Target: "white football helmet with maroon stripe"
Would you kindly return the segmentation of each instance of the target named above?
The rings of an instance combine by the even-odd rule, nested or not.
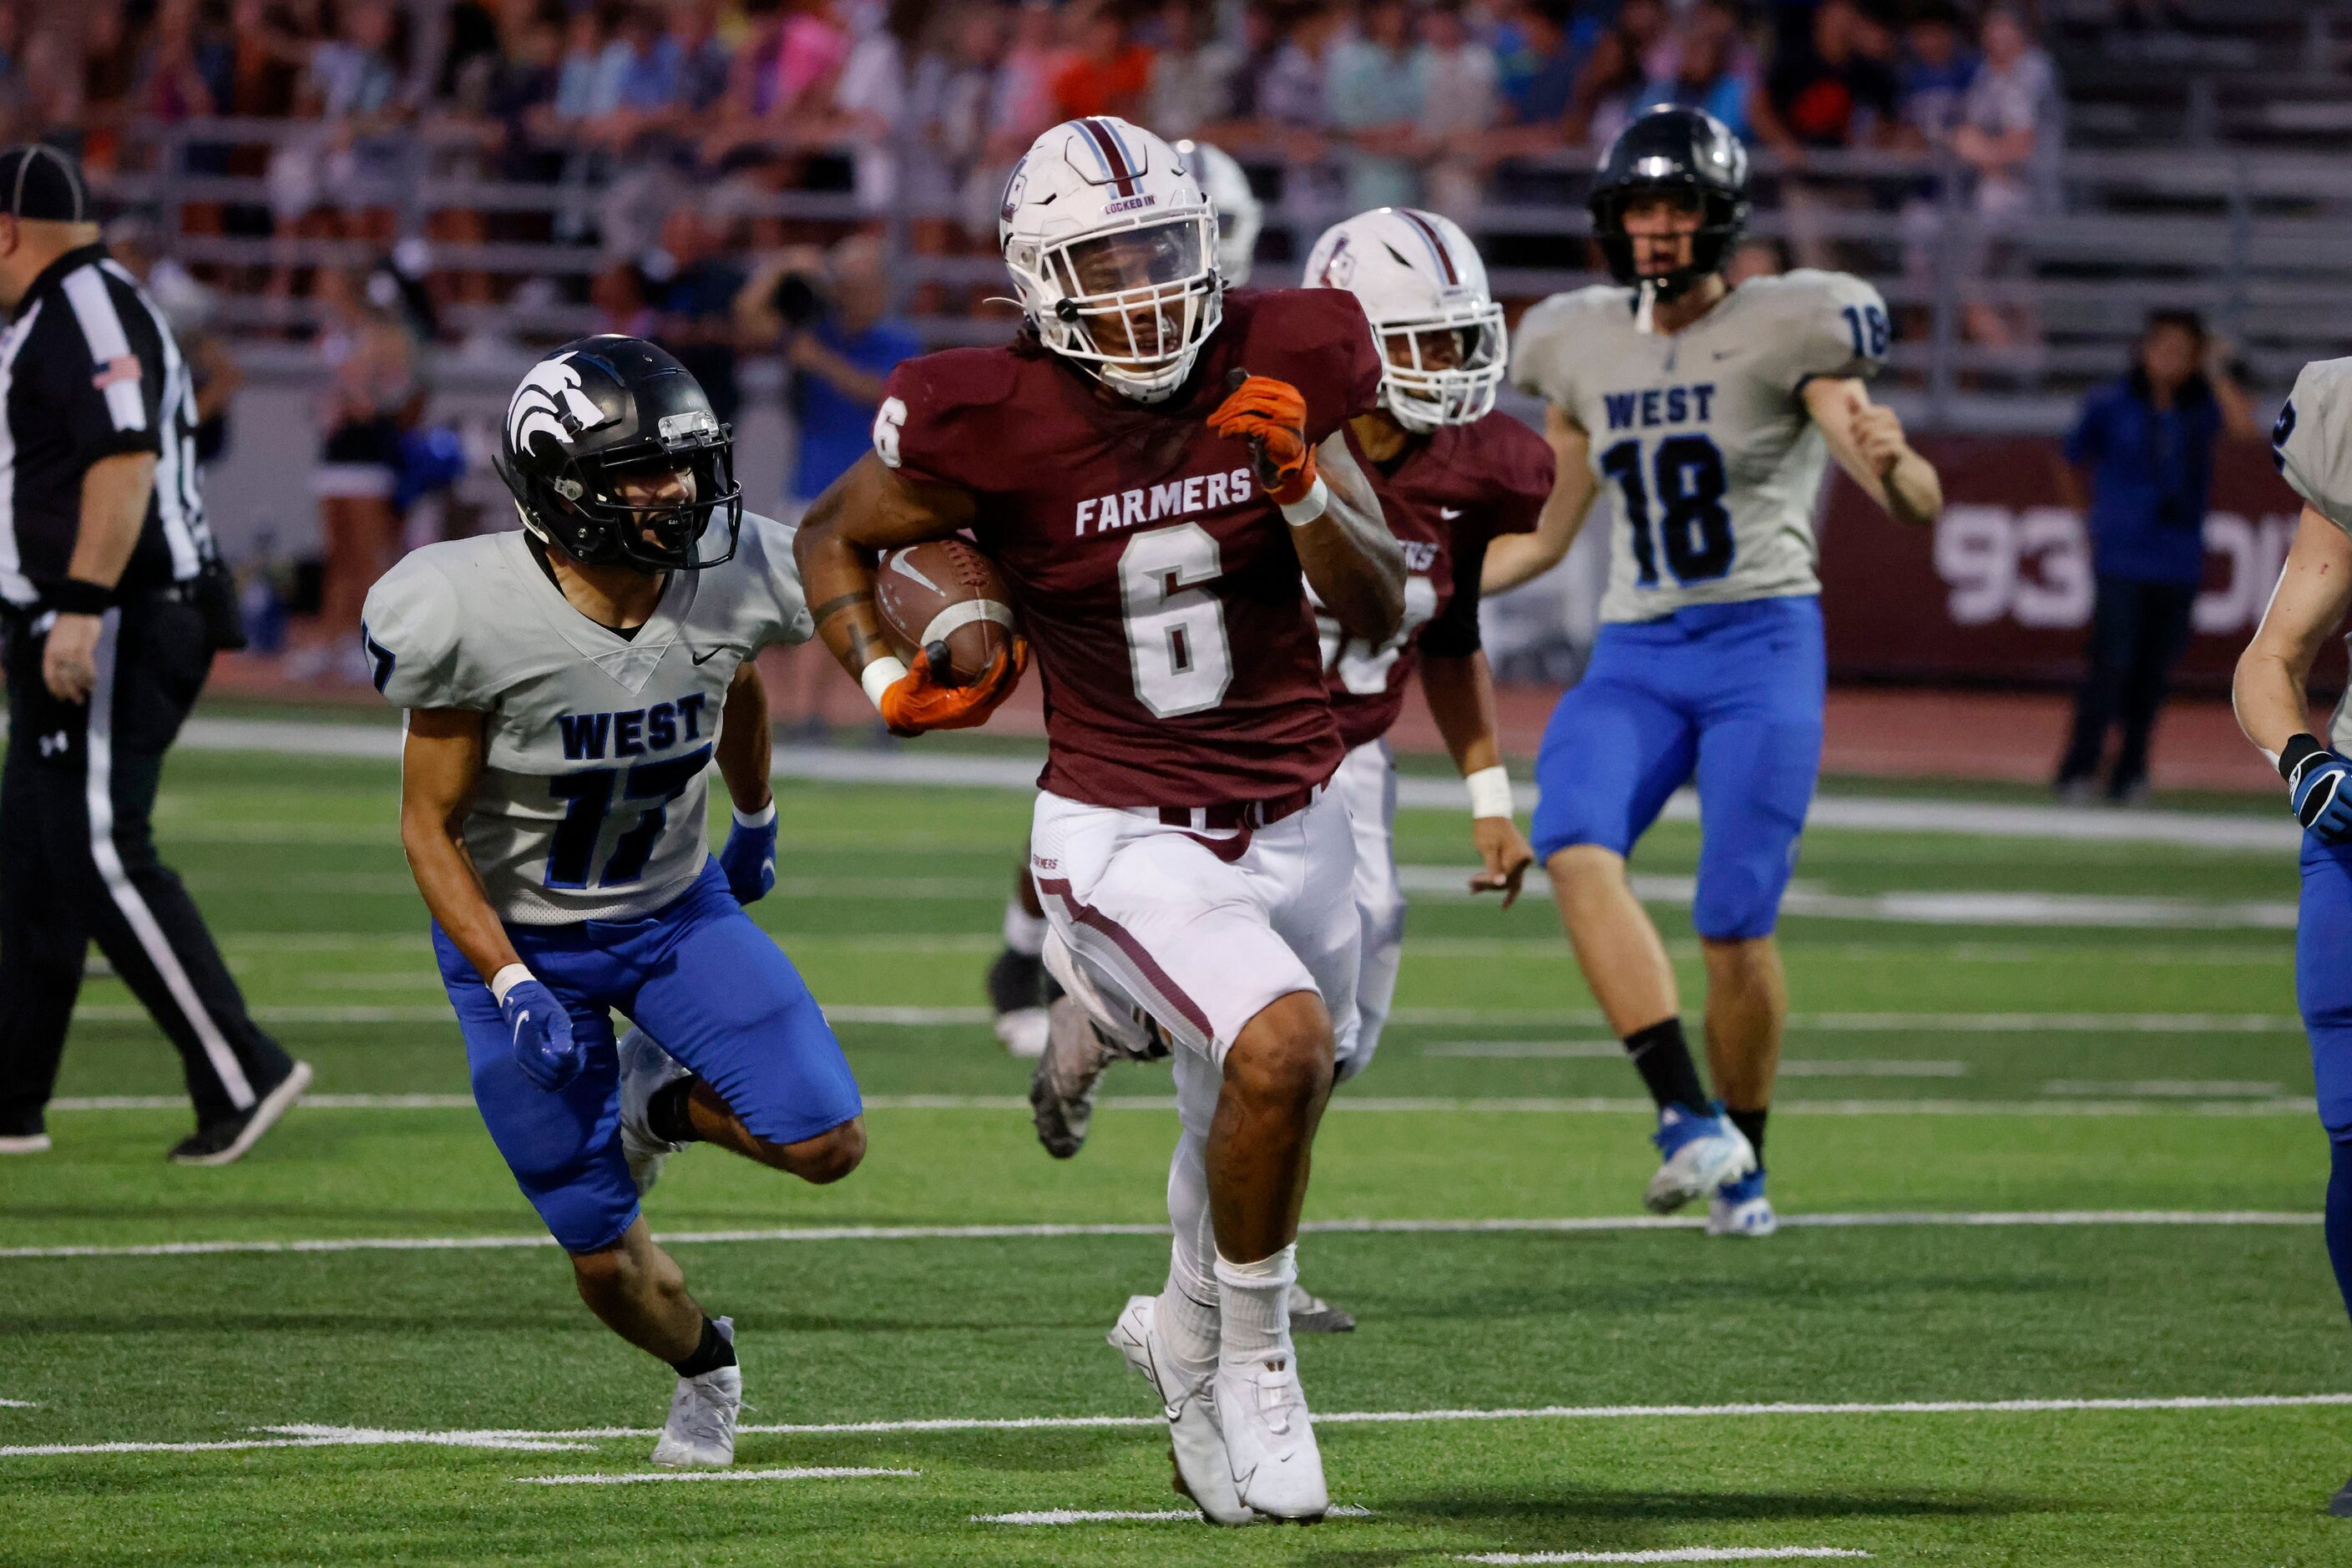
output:
[[[1383,407],[1408,430],[1424,434],[1444,425],[1472,424],[1490,412],[1507,363],[1507,341],[1501,306],[1490,297],[1485,264],[1459,226],[1443,216],[1409,208],[1381,207],[1360,214],[1327,229],[1308,254],[1304,286],[1346,289],[1358,295],[1384,359],[1381,395]]]
[[[1200,182],[1218,218],[1218,267],[1227,288],[1242,288],[1248,283],[1254,265],[1255,244],[1263,226],[1264,209],[1241,165],[1231,156],[1209,142],[1186,140],[1172,144]]]
[[[1181,384],[1221,317],[1216,217],[1193,170],[1168,142],[1123,120],[1103,116],[1065,121],[1040,135],[1010,176],[1000,211],[1000,245],[1025,314],[1047,349],[1074,362],[1118,393],[1144,403],[1163,400]]]

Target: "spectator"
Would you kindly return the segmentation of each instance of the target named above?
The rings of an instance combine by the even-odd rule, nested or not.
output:
[[[1567,140],[1573,144],[1608,142],[1624,126],[1645,83],[1654,78],[1671,19],[1664,0],[1622,0],[1616,16],[1582,64],[1562,126]]]
[[[1418,192],[1413,158],[1420,146],[1417,121],[1423,107],[1423,80],[1412,46],[1412,13],[1405,0],[1369,0],[1356,31],[1339,39],[1328,51],[1325,91],[1325,121],[1341,142],[1348,207],[1354,212],[1386,205],[1411,205]]]
[[[1200,127],[1198,138],[1227,150],[1255,147],[1265,140],[1262,120],[1261,89],[1286,42],[1284,18],[1272,0],[1251,0],[1243,10],[1234,73],[1229,81],[1229,100],[1225,119]]]
[[[920,62],[913,101],[926,153],[908,172],[908,203],[912,243],[919,254],[941,256],[954,251],[964,234],[993,243],[1003,178],[986,162],[991,111],[1005,41],[1006,10],[991,0],[967,5],[956,18],[947,50],[927,54]],[[936,286],[925,285],[928,297],[918,308],[928,312],[940,308]]]
[[[1063,16],[1048,0],[1025,0],[1017,12],[1013,40],[999,71],[991,115],[990,163],[1008,172],[1039,134],[1056,121],[1053,84],[1074,57],[1064,37]]]
[[[2171,672],[2186,646],[2204,563],[2203,529],[2210,493],[2214,448],[2224,436],[2243,439],[2260,435],[2246,397],[2226,366],[2226,354],[2192,311],[2158,311],[2150,317],[2131,373],[2088,394],[2065,444],[2069,488],[2079,509],[2085,495],[2096,584],[2091,635],[2072,735],[2057,773],[2056,789],[2070,799],[2090,796],[2110,726],[2121,721],[2121,742],[2105,786],[2111,802],[2130,804],[2145,795],[2150,738]]]
[[[1345,22],[1335,6],[1309,5],[1290,15],[1285,38],[1259,86],[1256,106],[1263,129],[1295,160],[1319,156],[1323,149],[1323,132],[1328,125],[1328,63]]]
[[[1172,0],[1159,12],[1160,34],[1153,55],[1145,122],[1159,134],[1171,140],[1198,137],[1203,127],[1222,121],[1234,110],[1233,80],[1241,65],[1235,49],[1208,34],[1208,16],[1200,0]]]
[[[1101,114],[1141,121],[1152,72],[1152,51],[1131,40],[1116,0],[1098,0],[1077,23],[1078,50],[1052,79],[1051,92],[1057,121]]]
[[[909,76],[915,67],[920,35],[932,15],[932,0],[890,0],[880,27],[853,45],[835,91],[833,125],[835,136],[854,145],[853,185],[861,210],[877,217],[888,216],[898,200],[900,143],[909,106]]]
[[[1498,50],[1498,89],[1502,100],[1503,117],[1509,125],[1553,131],[1565,118],[1574,95],[1580,60],[1569,30],[1572,0],[1528,0],[1513,13],[1507,30],[1509,41]]]
[[[727,91],[733,66],[730,49],[719,32],[719,0],[673,0],[666,35],[677,58],[677,101],[685,111],[698,117],[718,110]]]
[[[2034,44],[2021,14],[2006,5],[1990,10],[1981,26],[1982,63],[1967,90],[1951,145],[1975,174],[1972,208],[1977,220],[1978,248],[1968,272],[1974,279],[2021,277],[2025,258],[2014,239],[2033,213],[2046,205],[2051,157],[2059,152],[2057,78],[2052,61]],[[1969,302],[1965,315],[1970,337],[1991,345],[2011,346],[2034,342],[2041,336],[2030,306],[2010,307],[1979,298]]]
[[[1488,45],[1471,32],[1457,0],[1435,0],[1419,14],[1420,45],[1414,58],[1421,106],[1415,128],[1427,162],[1423,170],[1423,204],[1451,216],[1468,214],[1477,206],[1482,181],[1479,151],[1485,133],[1493,126],[1498,113],[1496,58]]]
[[[659,328],[651,302],[651,285],[643,269],[636,262],[625,259],[613,264],[596,275],[590,286],[589,301],[597,313],[596,332],[651,338]]]
[[[323,555],[320,617],[309,642],[289,654],[285,669],[290,679],[309,680],[326,676],[356,684],[370,679],[356,634],[364,594],[396,557],[401,526],[392,500],[399,467],[399,437],[415,420],[421,400],[415,344],[400,321],[397,290],[372,291],[367,283],[341,269],[321,268],[316,293],[325,319],[318,347],[330,374],[321,409],[326,436],[312,483],[320,502]]]
[[[1864,205],[1867,194],[1853,187],[1807,178],[1802,173],[1814,153],[1874,144],[1889,134],[1897,94],[1894,73],[1875,51],[1891,44],[1883,28],[1864,15],[1853,0],[1820,0],[1802,42],[1784,41],[1763,81],[1750,96],[1749,116],[1757,135],[1792,171],[1781,183],[1794,258],[1800,267],[1836,268],[1843,258],[1833,229],[1839,215]]]
[[[1739,0],[1698,0],[1656,55],[1660,67],[1640,93],[1637,109],[1664,104],[1697,109],[1711,114],[1744,141],[1751,135],[1746,105],[1754,85],[1754,68],[1740,32]]]
[[[660,225],[659,247],[646,261],[645,270],[652,284],[651,301],[656,314],[656,329],[651,335],[698,378],[721,422],[734,423],[740,404],[732,306],[743,282],[742,273],[719,253],[719,235],[705,214],[689,204],[671,209]]]
[[[1948,153],[1978,64],[1964,32],[1961,16],[1950,0],[1935,0],[1914,14],[1906,32],[1904,58],[1898,74],[1897,122],[1891,141],[1905,150],[1940,156]],[[1911,297],[1921,300],[1933,294],[1944,232],[1947,181],[1938,174],[1923,175],[1906,191],[1898,213],[1905,241],[1903,272]]]
[[[782,501],[782,520],[794,527],[814,500],[871,448],[874,421],[888,374],[901,361],[920,354],[923,345],[909,325],[890,316],[887,255],[878,239],[853,235],[824,256],[804,247],[781,254],[759,270],[736,299],[736,316],[744,340],[779,341],[790,375],[788,400],[798,447]],[[839,678],[837,668],[814,641],[779,659],[772,689],[785,710],[803,714],[808,733],[824,732],[828,718],[845,707],[854,722],[871,729],[873,715]]]

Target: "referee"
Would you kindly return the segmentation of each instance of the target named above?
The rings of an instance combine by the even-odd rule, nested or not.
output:
[[[11,731],[0,787],[0,1154],[38,1154],[51,1146],[43,1123],[91,939],[180,1050],[198,1125],[169,1155],[183,1164],[225,1164],[240,1157],[303,1093],[312,1074],[256,1026],[186,889],[157,858],[150,824],[165,752],[206,679],[215,648],[242,642],[199,501],[191,374],[156,306],[100,244],[78,169],[56,149],[34,144],[0,155],[0,592]]]

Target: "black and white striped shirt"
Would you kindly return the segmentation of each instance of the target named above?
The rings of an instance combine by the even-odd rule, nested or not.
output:
[[[0,600],[24,608],[39,603],[44,588],[66,576],[79,522],[83,476],[95,462],[112,455],[146,452],[157,458],[154,492],[140,538],[119,586],[126,594],[193,579],[212,547],[203,516],[194,439],[195,410],[192,374],[160,310],[131,275],[98,244],[68,251],[33,280],[0,338]]]

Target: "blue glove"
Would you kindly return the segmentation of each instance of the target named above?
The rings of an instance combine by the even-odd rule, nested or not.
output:
[[[2352,762],[2310,742],[2285,763],[2293,809],[2304,828],[2325,842],[2335,843],[2352,839]]]
[[[777,810],[772,800],[761,814],[751,818],[736,811],[732,828],[718,858],[730,892],[745,906],[772,892],[776,879],[775,857],[778,836]]]
[[[537,1087],[551,1093],[561,1091],[578,1075],[585,1062],[585,1049],[575,1039],[569,1014],[548,987],[536,979],[525,977],[508,987],[499,1004],[501,1015],[511,1033],[511,1051],[518,1066]]]

